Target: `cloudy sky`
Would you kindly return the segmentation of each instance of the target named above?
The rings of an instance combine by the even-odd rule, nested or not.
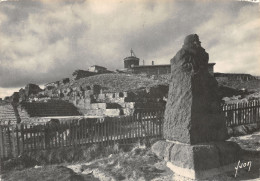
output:
[[[147,64],[153,61],[157,64],[167,64],[180,48],[185,36],[192,33],[197,33],[200,37],[203,46],[210,55],[210,62],[216,62],[215,72],[248,73],[255,75],[260,75],[260,8],[259,3],[247,3],[230,0],[221,1],[193,0],[180,1],[174,0],[65,0],[8,0],[1,0],[0,5],[0,98],[8,95],[29,83],[43,84],[61,79],[70,76],[75,69],[86,69],[93,64],[102,65],[112,70],[123,68],[123,58],[129,56],[131,47],[137,56]]]

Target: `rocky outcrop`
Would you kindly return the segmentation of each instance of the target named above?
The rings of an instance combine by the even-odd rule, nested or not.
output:
[[[42,90],[38,85],[34,84],[27,84],[25,87],[25,95],[28,97],[33,94],[36,95],[38,93],[42,91]]]
[[[81,78],[92,76],[98,74],[96,72],[92,72],[83,70],[77,70],[75,71],[74,71],[72,75],[73,75],[73,79],[76,80],[80,79]]]

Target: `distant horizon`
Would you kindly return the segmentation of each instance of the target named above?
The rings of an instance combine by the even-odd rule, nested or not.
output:
[[[11,95],[15,92],[20,92],[18,91],[22,88],[24,89],[26,85],[30,84],[34,84],[38,85],[41,89],[44,89],[44,86],[49,83],[57,81],[60,81],[58,80],[54,80],[56,81],[47,82],[43,84],[39,85],[35,83],[28,83],[21,87],[10,88],[6,88],[7,89],[5,93],[6,93],[6,96],[2,97],[1,96],[0,98],[2,98],[3,101],[5,97],[13,96]],[[219,72],[215,72],[213,73],[217,73],[232,74],[246,74],[244,73],[235,73]],[[255,75],[249,74],[255,77],[260,77],[260,75]],[[4,90],[5,88],[0,88]],[[158,65],[160,65],[159,63]],[[69,77],[68,75],[67,77]],[[65,76],[64,78],[66,78]]]

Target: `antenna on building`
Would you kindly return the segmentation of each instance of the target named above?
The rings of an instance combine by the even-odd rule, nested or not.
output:
[[[137,57],[136,56],[132,48],[131,47],[131,51],[129,52],[131,52],[131,56]]]

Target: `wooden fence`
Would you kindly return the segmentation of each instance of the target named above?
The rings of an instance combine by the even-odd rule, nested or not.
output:
[[[246,124],[256,123],[260,123],[260,101],[253,101],[249,102],[233,104],[226,104],[222,106],[225,115],[226,121],[226,125],[229,126],[234,126]]]
[[[39,150],[52,149],[61,147],[82,145],[96,143],[108,145],[117,142],[129,143],[143,138],[161,137],[162,135],[163,111],[142,111],[134,114],[134,116],[115,118],[98,118],[74,120],[63,122],[59,122],[58,120],[42,125],[32,125],[22,124],[10,126],[0,126],[0,154],[1,158],[8,158],[15,157],[24,152],[30,152]]]
[[[155,111],[146,111],[142,110],[135,113],[134,116],[114,118],[98,118],[74,120],[63,122],[59,122],[58,120],[41,125],[30,125],[26,124],[10,125],[0,125],[0,158],[15,157],[26,151],[26,152],[70,146],[74,146],[94,143],[105,144],[113,144],[116,142],[128,143],[143,138],[162,137],[163,114],[165,110]],[[260,101],[252,101],[252,102],[233,104],[223,105],[222,109],[225,115],[227,126],[234,126],[255,123],[260,123]]]

